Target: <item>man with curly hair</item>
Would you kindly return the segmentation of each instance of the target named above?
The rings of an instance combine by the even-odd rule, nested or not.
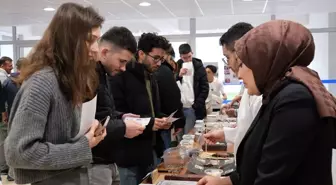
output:
[[[143,133],[138,136],[131,139],[125,138],[119,143],[119,147],[116,151],[116,161],[120,174],[121,185],[138,185],[144,176],[154,168],[159,163],[158,159],[163,155],[164,146],[161,135],[161,130],[166,130],[171,128],[171,123],[169,123],[165,117],[166,115],[162,114],[160,108],[160,100],[158,88],[154,73],[161,65],[164,60],[166,50],[169,49],[169,43],[165,38],[154,33],[143,33],[139,39],[138,44],[138,50],[136,56],[137,61],[126,64],[126,71],[117,76],[111,78],[111,87],[115,102],[116,109],[121,112],[129,112],[146,118],[150,118],[150,122],[146,127]]]

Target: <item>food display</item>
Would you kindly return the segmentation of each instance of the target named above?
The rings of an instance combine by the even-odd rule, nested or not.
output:
[[[160,182],[156,185],[197,185],[197,182],[193,181],[176,181],[168,180],[170,181],[165,180]]]
[[[229,153],[225,154],[221,154],[208,152],[202,152],[197,155],[194,155],[189,162],[187,167],[190,172],[197,174],[205,174],[205,170],[210,169],[218,169],[222,170],[220,175],[226,175],[234,171],[235,167],[235,163],[233,154]]]

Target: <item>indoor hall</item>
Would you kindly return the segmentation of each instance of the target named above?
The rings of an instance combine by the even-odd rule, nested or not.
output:
[[[308,66],[318,73],[326,89],[335,96],[336,92],[336,65],[334,61],[336,57],[334,50],[336,46],[336,0],[330,0],[149,0],[145,1],[141,0],[24,0],[1,0],[0,11],[0,57],[5,56],[13,58],[13,73],[15,70],[15,62],[22,57],[27,57],[35,45],[42,37],[55,12],[60,5],[67,2],[79,3],[85,6],[93,6],[105,19],[102,29],[102,33],[114,26],[124,26],[130,30],[138,40],[143,32],[154,32],[167,38],[170,42],[176,54],[176,61],[180,58],[179,51],[179,46],[184,43],[188,43],[192,47],[193,56],[202,60],[204,66],[213,65],[218,68],[216,76],[223,86],[227,99],[222,103],[228,103],[240,92],[242,83],[232,72],[227,72],[224,60],[228,60],[223,56],[222,47],[219,43],[220,37],[233,25],[239,22],[246,22],[251,24],[255,27],[268,21],[281,19],[290,20],[300,23],[309,29],[313,35],[316,49],[314,61]],[[334,184],[336,184],[336,153],[334,149],[333,166]],[[2,176],[2,184],[7,185],[16,184],[7,180],[6,176]]]

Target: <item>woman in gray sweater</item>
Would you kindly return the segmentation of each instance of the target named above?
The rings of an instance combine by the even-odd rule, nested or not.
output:
[[[40,41],[35,47],[22,68],[18,83],[22,84],[12,106],[12,112],[9,122],[9,135],[5,142],[5,154],[7,162],[15,179],[16,183],[21,184],[32,183],[32,185],[88,185],[89,181],[87,167],[92,159],[91,148],[97,145],[106,135],[106,130],[99,136],[93,135],[99,123],[94,122],[88,133],[77,140],[73,139],[79,131],[81,106],[83,102],[93,98],[97,84],[97,80],[95,68],[96,64],[92,59],[97,49],[97,40],[100,36],[100,28],[104,20],[96,11],[91,8],[71,3],[67,3],[60,6]]]

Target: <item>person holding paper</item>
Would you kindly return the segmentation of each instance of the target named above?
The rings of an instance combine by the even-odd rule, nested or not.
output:
[[[169,129],[171,125],[160,111],[160,101],[158,88],[154,73],[160,66],[164,59],[165,52],[169,47],[169,42],[163,37],[153,33],[145,33],[140,36],[138,43],[138,51],[136,55],[137,61],[126,64],[126,71],[111,78],[111,87],[117,111],[128,112],[139,115],[143,118],[149,118],[150,121],[143,133],[140,135],[131,139],[126,138],[122,139],[116,153],[117,158],[116,162],[120,173],[121,185],[138,185],[146,174],[155,168],[158,162],[158,158],[163,154],[164,146],[161,136],[161,130]]]
[[[6,159],[17,184],[48,185],[89,185],[88,166],[92,159],[91,148],[95,147],[106,135],[105,129],[98,137],[93,134],[98,126],[98,121],[93,121],[90,129],[85,135],[81,135],[78,139],[74,139],[78,132],[81,125],[81,107],[84,102],[93,98],[95,93],[97,78],[93,56],[98,47],[97,41],[100,36],[100,29],[104,20],[93,8],[71,3],[65,3],[59,7],[47,29],[27,59],[17,80],[21,86],[12,105],[11,115],[9,119],[9,133],[5,143],[5,153]]]
[[[162,113],[169,115],[175,111],[176,111],[173,117],[180,118],[173,123],[172,127],[174,127],[174,131],[173,136],[177,136],[178,133],[182,132],[185,124],[185,119],[183,111],[183,105],[181,101],[181,93],[179,88],[175,80],[174,73],[174,65],[175,61],[174,60],[175,54],[171,45],[166,52],[164,61],[155,74],[156,76],[159,89],[161,109]],[[167,130],[163,130],[161,133],[165,145],[165,149],[170,148],[171,144],[171,129]]]
[[[201,60],[193,57],[193,53],[190,45],[186,43],[179,46],[179,51],[181,59],[177,61],[178,67],[178,74],[176,79],[181,85],[181,93],[184,112],[186,119],[185,127],[184,128],[184,132],[179,135],[181,140],[183,134],[187,134],[193,129],[196,120],[203,119],[206,117],[206,106],[205,102],[209,94],[209,86],[207,78],[205,69]]]
[[[124,27],[113,27],[103,34],[99,41],[99,54],[97,57],[97,74],[98,72],[100,82],[97,91],[97,108],[95,118],[98,120],[102,120],[101,124],[104,124],[104,120],[109,116],[112,117],[106,127],[107,135],[101,143],[92,149],[93,157],[93,162],[90,168],[90,174],[93,185],[118,185],[120,182],[119,172],[115,163],[116,158],[115,157],[117,146],[124,137],[128,138],[132,138],[142,134],[145,127],[139,123],[123,118],[130,117],[139,117],[138,115],[126,114],[116,111],[110,85],[108,80],[108,76],[114,76],[126,70],[126,64],[131,61],[135,52],[136,52],[137,46],[136,40],[131,31]]]

